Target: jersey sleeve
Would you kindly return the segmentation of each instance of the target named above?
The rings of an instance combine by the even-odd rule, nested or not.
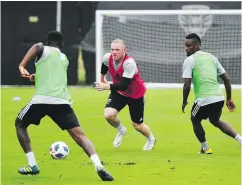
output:
[[[110,55],[111,57],[111,53],[106,53],[103,57],[102,63],[107,66],[108,66]]]
[[[135,63],[134,59],[130,58],[126,60],[123,64],[124,71],[122,77],[129,78],[133,78],[133,77],[136,73],[138,69],[137,68],[136,61]]]
[[[193,56],[189,56],[191,57],[186,58],[184,61],[182,68],[182,78],[192,78],[192,71],[195,65],[195,61]]]
[[[216,61],[217,69],[217,74],[220,75],[221,75],[226,72],[225,70],[220,63],[216,57],[214,57],[215,63]]]

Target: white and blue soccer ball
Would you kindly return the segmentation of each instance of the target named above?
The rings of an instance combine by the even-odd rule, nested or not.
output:
[[[69,153],[69,149],[67,145],[63,142],[62,141],[58,141],[56,142],[55,142],[51,145],[50,150],[50,155],[55,159],[63,159],[67,157]]]

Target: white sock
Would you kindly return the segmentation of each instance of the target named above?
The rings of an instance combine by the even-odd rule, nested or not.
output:
[[[154,141],[155,139],[151,131],[150,130],[150,134],[148,138],[149,141]]]
[[[242,144],[242,138],[238,133],[235,137],[236,140],[241,144]]]
[[[37,164],[36,161],[35,157],[33,152],[31,152],[33,151],[29,152],[25,154],[27,158],[28,162],[28,164],[32,167]]]
[[[116,127],[116,128],[120,134],[123,134],[125,130],[125,128],[120,122],[119,126]]]
[[[90,156],[90,158],[95,167],[96,171],[98,168],[103,168],[103,167],[97,154],[94,154]]]
[[[201,143],[203,150],[207,150],[209,147],[206,141]]]

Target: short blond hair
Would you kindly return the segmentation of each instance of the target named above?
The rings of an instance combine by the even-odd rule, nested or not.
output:
[[[123,40],[119,39],[115,39],[111,42],[114,43],[121,43],[125,48],[125,42]]]

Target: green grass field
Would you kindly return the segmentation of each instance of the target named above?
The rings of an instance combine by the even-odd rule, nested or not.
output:
[[[181,112],[182,90],[148,90],[146,97],[145,117],[145,121],[151,128],[157,140],[155,150],[146,152],[141,150],[146,140],[141,134],[135,131],[132,127],[127,107],[120,113],[120,117],[124,125],[128,127],[128,132],[124,139],[123,143],[118,149],[112,148],[112,142],[116,134],[116,130],[109,126],[103,116],[103,109],[107,99],[108,92],[97,92],[93,89],[89,88],[71,88],[70,91],[74,102],[73,107],[87,136],[91,139],[95,146],[101,159],[105,162],[106,169],[111,172],[115,179],[113,182],[102,182],[96,174],[93,166],[90,162],[88,157],[84,153],[74,142],[65,131],[62,131],[47,117],[43,119],[39,127],[33,126],[29,127],[29,133],[32,140],[32,145],[41,173],[37,176],[22,176],[17,173],[18,168],[27,164],[26,158],[16,138],[14,122],[17,114],[20,110],[31,98],[34,92],[33,88],[12,88],[8,89],[2,88],[1,91],[2,95],[1,124],[1,132],[2,146],[1,150],[2,164],[1,168],[2,174],[2,185],[19,185],[23,184],[32,185],[97,185],[106,183],[111,185],[205,185],[241,185],[241,146],[234,140],[225,135],[211,125],[205,120],[203,124],[207,134],[207,140],[213,151],[213,155],[199,155],[195,154],[200,150],[200,145],[193,133],[192,126],[190,120],[190,111],[193,101],[193,97],[191,93],[185,115]],[[231,114],[225,107],[222,119],[229,122],[240,134],[241,130],[241,96],[239,90],[233,90],[233,98],[237,108],[235,112]],[[55,160],[50,157],[49,152],[49,148],[52,143],[59,140],[66,142],[70,149],[70,154],[66,160]],[[21,101],[13,101],[12,98],[16,96],[21,97]],[[136,163],[132,165],[127,165],[131,163]]]

